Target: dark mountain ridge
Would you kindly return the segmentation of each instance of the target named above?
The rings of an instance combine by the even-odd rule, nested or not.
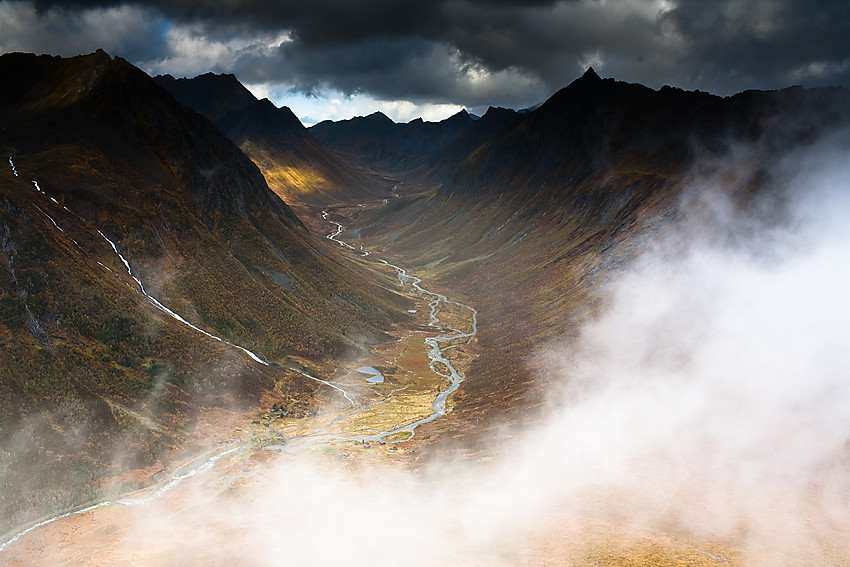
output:
[[[420,118],[404,124],[397,124],[380,112],[364,117],[358,117],[337,122],[323,121],[311,127],[310,131],[319,141],[350,161],[365,164],[371,169],[403,178],[405,183],[428,187],[443,181],[468,153],[498,132],[513,124],[519,116],[514,110],[492,107],[478,120],[473,119],[465,109],[440,122],[425,122]]]
[[[25,153],[55,146],[69,146],[84,140],[91,146],[109,148],[116,168],[137,169],[139,161],[151,167],[150,159],[160,160],[167,168],[162,177],[149,180],[158,183],[176,183],[189,193],[199,212],[209,222],[226,207],[245,215],[249,209],[266,211],[294,226],[301,224],[287,205],[269,193],[264,180],[255,167],[234,146],[219,144],[215,154],[198,141],[210,139],[213,145],[220,137],[218,131],[206,121],[184,113],[144,74],[120,59],[112,60],[101,51],[87,58],[73,58],[73,64],[60,59],[37,59],[21,55],[6,55],[2,71],[6,77],[0,101],[4,108],[3,123],[7,130],[15,129],[13,143],[18,152]],[[177,113],[187,125],[185,133],[175,129]],[[66,74],[66,68],[73,68],[72,74]]]
[[[268,98],[253,102],[244,108],[230,111],[217,121],[216,125],[234,141],[245,141],[250,139],[265,138],[293,141],[298,141],[310,139],[310,134],[288,107],[277,108]]]
[[[793,87],[779,91],[748,91],[725,98],[698,91],[689,92],[666,86],[656,91],[644,86],[600,78],[591,68],[581,77],[555,94],[536,110],[528,114],[512,129],[489,141],[470,155],[443,187],[445,195],[453,191],[496,194],[514,187],[526,193],[529,187],[546,186],[548,191],[563,191],[584,177],[633,161],[659,172],[686,167],[704,152],[720,154],[730,151],[729,144],[760,142],[768,152],[777,151],[781,145],[803,143],[813,132],[820,132],[830,124],[847,122],[847,92],[840,89],[805,89]]]
[[[172,76],[167,74],[154,77],[154,81],[166,90],[173,94],[177,99],[207,117],[211,122],[216,123],[229,113],[244,110],[255,103],[257,99],[248,89],[243,86],[233,74],[222,74],[218,75],[210,72],[197,76],[191,80],[183,79],[176,79]]]

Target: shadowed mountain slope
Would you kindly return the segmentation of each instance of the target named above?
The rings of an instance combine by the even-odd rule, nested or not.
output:
[[[339,255],[335,248],[309,233],[284,202],[270,190],[257,167],[206,119],[182,105],[134,66],[101,52],[71,59],[11,53],[0,57],[0,146],[6,166],[0,172],[0,481],[0,530],[35,514],[86,500],[99,489],[102,476],[120,476],[126,468],[162,467],[194,442],[212,443],[231,417],[264,399],[287,403],[295,399],[310,406],[317,387],[287,367],[328,368],[328,359],[360,354],[406,313],[409,303],[394,292],[392,278],[375,274]],[[10,487],[35,486],[31,493]]]
[[[254,104],[257,100],[250,91],[241,84],[233,74],[223,74],[205,73],[190,80],[184,79],[176,79],[170,75],[162,75],[154,77],[154,81],[171,93],[179,101],[207,117],[211,122],[216,123],[229,113],[241,111]]]
[[[782,218],[783,180],[770,173],[783,157],[822,136],[850,124],[850,97],[845,89],[791,89],[767,92],[749,91],[727,98],[666,87],[656,91],[640,85],[604,80],[592,70],[551,97],[547,102],[471,152],[441,187],[433,192],[396,200],[373,211],[350,210],[351,222],[367,247],[404,259],[411,272],[437,279],[450,289],[464,291],[468,303],[479,308],[481,354],[457,395],[457,410],[445,421],[433,426],[451,436],[466,436],[473,422],[479,435],[489,426],[500,427],[508,416],[527,418],[527,409],[540,402],[546,387],[546,366],[532,367],[533,355],[549,343],[573,337],[583,319],[593,314],[602,291],[634,255],[654,241],[659,233],[684,222],[716,239],[736,239],[711,217],[719,199],[737,214],[751,215],[756,223],[777,223]],[[705,193],[698,181],[712,179]]]
[[[153,79],[161,86],[173,94],[178,101],[206,116],[257,164],[272,189],[285,201],[320,205],[348,199],[369,199],[384,194],[386,182],[359,172],[315,140],[288,107],[277,108],[267,98],[259,101],[232,75],[215,75],[210,73],[190,79],[175,79],[169,75],[158,76]]]
[[[734,144],[761,142],[765,152],[780,152],[788,142],[802,143],[830,124],[847,118],[842,102],[847,94],[837,89],[806,90],[794,87],[780,91],[747,91],[731,97],[723,98],[698,91],[688,92],[666,86],[656,91],[640,85],[601,78],[590,68],[583,76],[554,95],[536,110],[525,117],[513,130],[493,139],[470,155],[442,190],[447,194],[455,190],[475,194],[497,194],[515,189],[524,193],[543,187],[549,192],[569,192],[578,180],[614,170],[679,171],[704,153],[727,154]]]
[[[310,132],[322,143],[352,162],[366,164],[369,168],[403,180],[409,185],[430,187],[443,181],[472,150],[502,130],[515,123],[519,115],[513,110],[492,107],[480,119],[475,120],[464,110],[440,122],[432,123],[418,119],[405,124],[397,124],[379,111],[370,115],[337,122],[325,121],[311,127]]]

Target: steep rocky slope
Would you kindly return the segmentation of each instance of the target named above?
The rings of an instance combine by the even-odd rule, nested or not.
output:
[[[206,119],[176,102],[144,73],[120,59],[101,53],[69,59],[21,54],[0,56],[0,147],[6,164],[0,172],[0,452],[0,515],[5,525],[91,497],[105,475],[119,478],[128,468],[155,471],[194,443],[214,443],[232,415],[263,400],[312,404],[316,384],[289,370],[290,366],[326,367],[329,360],[358,353],[406,314],[407,302],[395,293],[390,275],[376,275],[340,256],[334,247],[309,233],[288,207],[269,188],[256,166]]]
[[[153,78],[161,86],[173,94],[177,100],[204,115],[215,124],[257,164],[273,191],[287,202],[300,202],[319,205],[339,202],[350,198],[363,199],[374,198],[387,192],[387,183],[377,177],[367,175],[357,170],[315,140],[288,107],[277,108],[267,99],[259,101],[232,75],[216,75],[209,73],[190,79],[175,79],[168,74]]]

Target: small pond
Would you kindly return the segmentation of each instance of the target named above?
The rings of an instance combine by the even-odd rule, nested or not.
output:
[[[363,366],[356,369],[358,372],[369,375],[366,381],[372,384],[381,383],[384,381],[384,378],[380,371],[370,366]]]

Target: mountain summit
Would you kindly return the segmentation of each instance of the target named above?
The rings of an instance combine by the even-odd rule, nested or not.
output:
[[[161,75],[153,78],[159,85],[169,91],[179,100],[205,116],[215,123],[229,113],[244,110],[256,102],[254,95],[238,81],[234,74],[222,74],[206,73],[191,79],[176,79],[170,75]]]
[[[590,81],[598,81],[602,79],[599,76],[595,71],[591,65],[581,77],[581,80]]]

